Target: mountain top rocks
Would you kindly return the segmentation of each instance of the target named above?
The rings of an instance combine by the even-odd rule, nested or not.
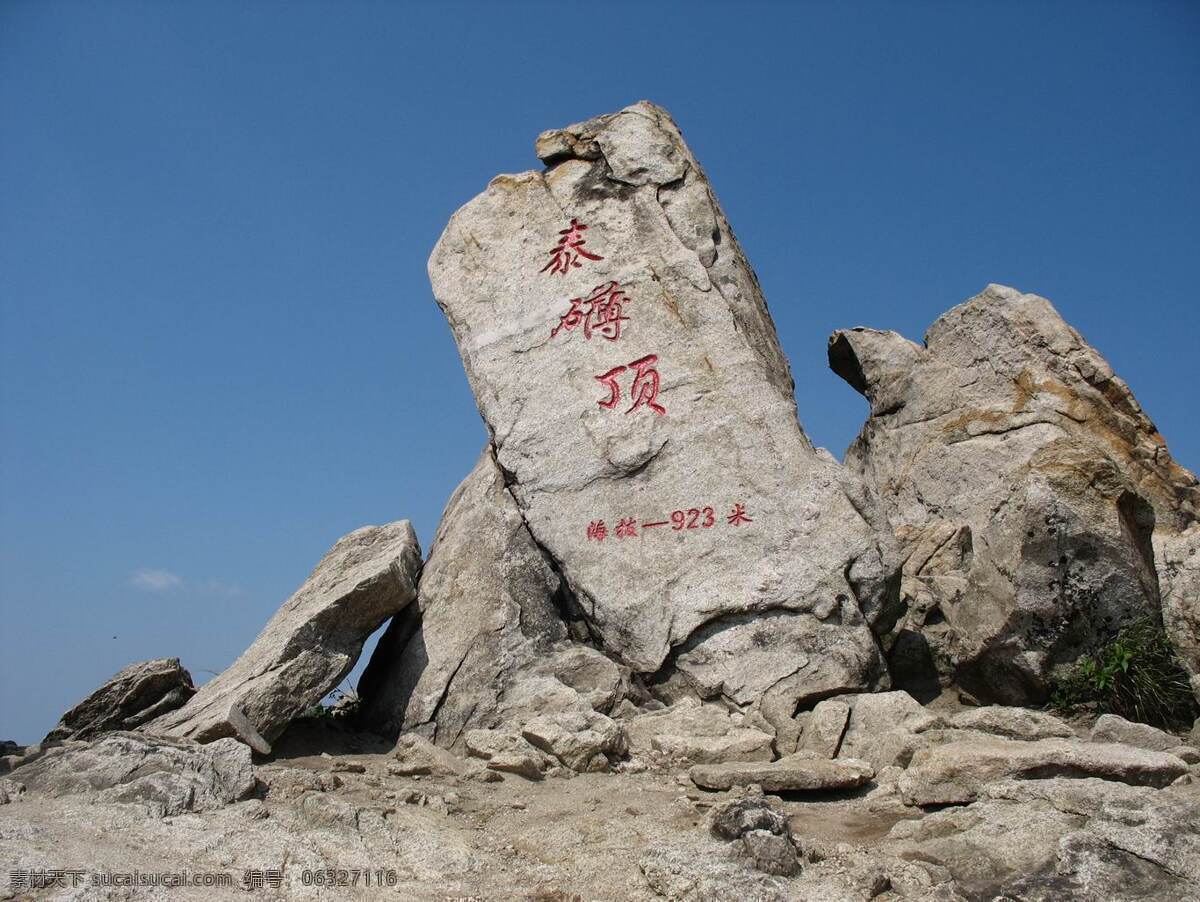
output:
[[[106,732],[134,729],[153,718],[182,706],[195,692],[190,674],[182,667],[178,658],[166,658],[134,663],[124,668],[61,717],[59,724],[47,734],[44,741],[72,739],[89,739]]]
[[[142,726],[148,732],[186,737],[207,741],[228,736],[237,737],[263,752],[302,711],[316,704],[350,672],[367,637],[416,598],[416,578],[421,566],[421,551],[409,521],[399,521],[386,526],[362,528],[340,539],[319,563],[303,586],[287,600],[244,654],[230,668],[200,688],[187,704]]]
[[[430,258],[429,273],[489,435],[475,466],[450,499],[426,562],[408,521],[361,529],[340,539],[233,666],[197,691],[176,658],[131,664],[70,711],[39,746],[0,746],[0,867],[55,852],[123,866],[132,847],[215,868],[283,860],[312,871],[336,858],[392,868],[414,894],[708,899],[1195,899],[1200,893],[1200,725],[1187,737],[1109,715],[1066,719],[1038,709],[1064,671],[1131,622],[1162,624],[1200,696],[1200,490],[1107,362],[1042,298],[995,284],[937,319],[921,344],[872,328],[839,329],[828,341],[829,365],[871,403],[870,415],[843,464],[810,443],[797,418],[791,376],[758,283],[699,164],[666,111],[645,102],[538,137],[543,170],[497,177],[452,217]],[[360,683],[359,713],[302,720],[353,668],[368,635],[388,623]],[[323,898],[326,890],[288,874],[288,898]]]
[[[90,742],[73,740],[51,747],[15,772],[27,791],[50,797],[78,795],[98,803],[137,803],[159,817],[216,809],[248,797],[257,786],[249,747],[231,738],[200,744],[194,741],[148,736],[132,732],[110,732]]]
[[[740,714],[731,714],[721,706],[684,698],[672,706],[659,710],[639,713],[622,722],[627,736],[630,756],[651,764],[715,764],[739,761],[769,761],[774,757],[772,748],[773,736],[768,725],[760,722],[758,727],[754,726],[755,721]]]
[[[832,459],[815,451],[797,423],[790,375],[756,280],[695,158],[665,111],[644,103],[539,138],[547,170],[497,178],[452,218],[429,261],[435,296],[446,315],[491,438],[489,453],[452,502],[437,541],[449,562],[477,541],[506,548],[498,566],[489,555],[454,600],[479,595],[453,637],[437,613],[428,628],[445,630],[449,648],[475,648],[474,656],[450,652],[444,665],[428,631],[420,638],[433,667],[427,692],[413,676],[370,682],[364,695],[377,723],[437,721],[435,742],[452,745],[461,737],[460,710],[474,711],[475,677],[439,694],[435,682],[459,660],[485,668],[518,654],[483,652],[506,639],[485,634],[475,605],[498,611],[496,599],[557,616],[534,616],[525,634],[542,625],[541,642],[557,633],[594,647],[664,699],[718,699],[786,731],[799,706],[828,694],[872,688],[885,676],[866,613],[882,607],[892,540],[871,528],[871,499]],[[451,589],[436,548],[421,588],[423,613],[451,606],[442,599]],[[399,643],[387,642],[372,670],[405,670]],[[519,728],[524,713],[496,713]]]
[[[1176,463],[1128,387],[1044,298],[992,284],[985,291],[938,318],[920,346],[892,332],[858,329],[836,331],[829,341],[829,365],[871,402],[871,414],[845,461],[879,500],[901,553],[899,598],[877,629],[895,680],[908,687],[958,683],[983,700],[1014,704],[1040,703],[1047,698],[1053,671],[1147,614],[1166,625],[1185,665],[1198,672],[1197,597],[1187,545],[1200,512],[1200,489],[1194,476]]]

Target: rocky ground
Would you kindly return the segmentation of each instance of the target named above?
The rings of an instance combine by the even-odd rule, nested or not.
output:
[[[230,738],[206,745],[126,733],[29,749],[1,784],[0,866],[10,879],[4,899],[246,899],[245,879],[258,897],[285,899],[363,898],[888,900],[893,899],[1196,899],[1200,888],[1200,737],[1175,736],[1108,717],[1095,726],[1016,708],[964,708],[943,703],[914,711],[899,692],[874,696],[893,703],[888,717],[908,726],[870,727],[871,737],[843,733],[865,758],[823,758],[810,751],[781,760],[700,765],[647,752],[622,759],[613,773],[577,773],[558,766],[531,780],[477,756],[460,758],[410,735],[395,746],[327,719],[299,721],[280,739],[271,758],[252,764],[248,747]],[[227,873],[231,887],[93,887],[93,874]],[[81,871],[79,886],[21,887],[12,877],[56,869]],[[855,786],[827,790],[838,767],[872,775]],[[690,759],[712,757],[712,740],[693,735]],[[715,771],[733,775],[728,790],[702,789]]]

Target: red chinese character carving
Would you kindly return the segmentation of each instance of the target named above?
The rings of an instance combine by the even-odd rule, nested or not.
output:
[[[727,522],[731,525],[738,525],[745,523],[753,522],[751,518],[746,514],[745,506],[741,503],[737,503],[732,511],[727,517]]]
[[[658,359],[657,355],[649,354],[625,366],[615,367],[606,373],[593,378],[610,388],[611,396],[606,400],[598,401],[599,406],[609,409],[614,409],[621,400],[621,390],[616,378],[631,367],[636,371],[631,391],[633,403],[626,413],[631,412],[644,404],[660,415],[666,414],[666,409],[657,400],[660,388],[660,377],[654,366]]]
[[[572,217],[568,228],[558,232],[561,236],[555,248],[550,251],[551,259],[540,272],[560,273],[565,276],[571,268],[581,268],[580,257],[595,261],[605,259],[583,249],[586,240],[582,234],[588,227]]]
[[[624,518],[619,521],[616,531],[617,538],[638,537],[635,518]]]
[[[650,354],[628,365],[636,370],[634,382],[631,391],[634,401],[632,405],[625,413],[629,413],[644,404],[661,416],[666,413],[666,408],[656,402],[660,386],[660,377],[654,366],[658,359],[656,354]]]
[[[619,402],[621,396],[620,387],[617,381],[617,377],[628,369],[624,366],[619,366],[614,368],[602,375],[594,377],[597,381],[608,386],[611,392],[611,397],[607,400],[602,400],[598,402],[599,406],[609,409],[615,408]]]
[[[607,535],[607,528],[603,520],[591,521],[587,528],[587,539],[603,542]]]
[[[582,324],[585,340],[591,340],[593,328],[606,340],[616,341],[621,335],[621,323],[628,320],[628,316],[623,315],[623,303],[629,299],[616,281],[610,281],[594,288],[588,298],[571,298],[571,308],[560,319],[560,324],[552,329],[551,337],[555,336],[562,330],[572,331]]]

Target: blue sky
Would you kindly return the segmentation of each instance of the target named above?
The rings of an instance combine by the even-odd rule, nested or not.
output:
[[[1130,384],[1182,463],[1200,468],[1195,372],[1200,316],[1196,295],[1200,218],[1200,4],[1167,2],[685,3],[54,2],[0,2],[0,416],[0,738],[34,742],[72,704],[129,661],[178,655],[200,681],[232,662],[337,537],[361,525],[410,517],[427,545],[447,498],[486,440],[455,349],[428,287],[424,263],[448,217],[498,173],[533,169],[536,133],[649,98],[671,110],[703,164],[760,278],[794,370],[801,419],[814,440],[840,454],[862,424],[866,403],[825,367],[825,337],[834,328],[867,324],[919,337],[937,315],[995,281],[1047,296]]]

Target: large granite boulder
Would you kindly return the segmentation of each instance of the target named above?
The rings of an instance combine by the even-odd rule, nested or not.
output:
[[[668,114],[647,102],[539,137],[536,147],[546,170],[501,176],[452,217],[428,265],[435,295],[451,326],[490,439],[520,547],[496,554],[497,539],[476,532],[478,567],[501,596],[515,596],[525,577],[535,582],[535,594],[555,596],[601,651],[648,681],[663,698],[718,698],[784,729],[801,706],[832,694],[875,687],[886,675],[868,621],[886,607],[892,556],[890,531],[873,529],[874,503],[859,481],[807,440],[797,421],[792,380],[758,284],[701,170]],[[472,666],[461,648],[478,634],[464,624],[452,653],[435,647],[428,629],[420,640],[437,676],[426,680],[406,706],[412,721],[442,720],[437,687],[456,663]],[[422,683],[412,670],[405,685]]]
[[[379,527],[364,527],[340,539],[319,563],[302,587],[284,603],[253,643],[228,669],[201,687],[187,704],[142,726],[144,731],[192,738],[202,742],[233,736],[264,753],[293,719],[318,702],[348,674],[356,662],[365,640],[389,618],[414,601],[421,558],[419,543],[408,520]]]
[[[89,739],[105,732],[133,729],[154,718],[182,706],[195,692],[190,674],[182,667],[178,658],[165,658],[134,663],[124,668],[63,715],[59,722],[45,737],[44,742],[71,739]]]
[[[1200,513],[1200,494],[1195,477],[1172,460],[1163,440],[1126,386],[1097,352],[1042,298],[995,285],[936,320],[920,346],[894,333],[860,329],[836,332],[829,341],[830,366],[871,401],[871,414],[846,461],[880,498],[903,555],[899,604],[878,621],[894,677],[903,686],[956,679],[981,698],[1018,705],[1045,699],[1052,671],[1133,620],[1148,616],[1158,621],[1164,597],[1172,599],[1166,622],[1177,648],[1189,654],[1194,673],[1200,664],[1194,545],[1186,549],[1180,539]],[[1156,568],[1155,548],[1170,566]]]

